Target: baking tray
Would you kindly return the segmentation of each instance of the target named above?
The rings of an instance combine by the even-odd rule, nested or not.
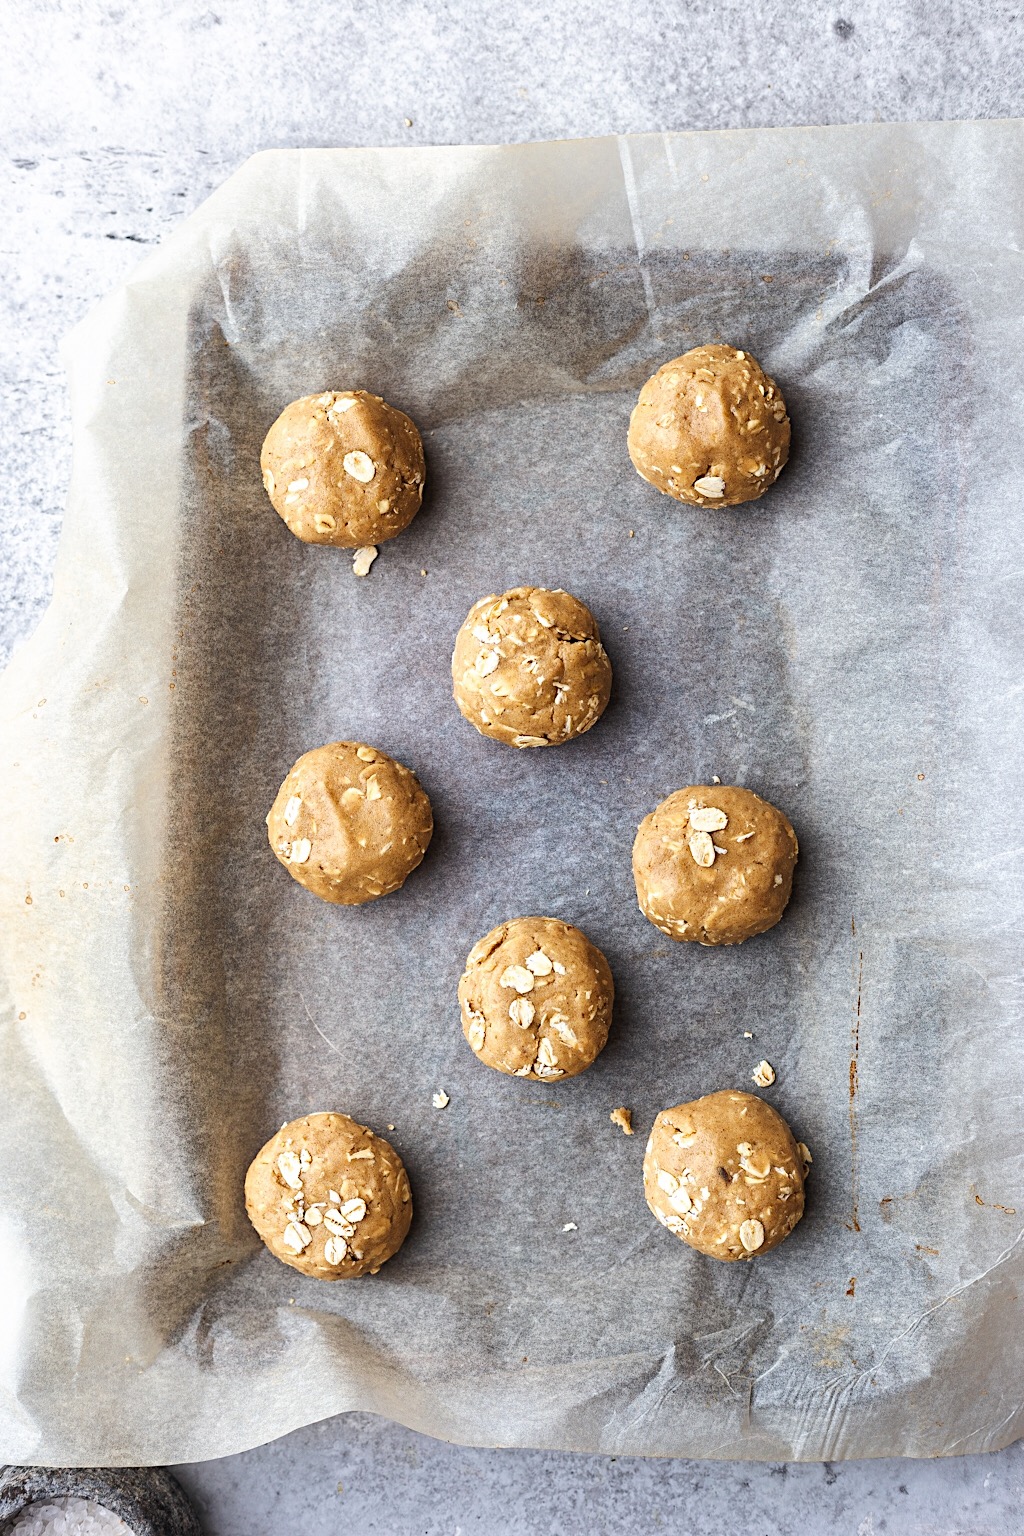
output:
[[[9,1459],[147,1463],[226,1454],[345,1408],[368,1408],[447,1439],[668,1455],[781,1458],[948,1453],[1002,1445],[1016,1434],[1017,1152],[1011,1134],[1019,1047],[1010,1030],[1021,890],[1001,852],[1020,770],[1006,718],[1019,643],[997,582],[1020,538],[1010,426],[1021,392],[985,388],[1021,333],[1017,212],[977,170],[1020,151],[1019,124],[668,136],[473,150],[281,152],[255,158],[77,332],[69,350],[75,394],[76,476],[54,607],[4,682],[19,835],[8,825],[9,978],[16,1099],[8,1131],[35,1195],[6,1195],[27,1296],[7,1375]],[[807,1214],[783,1249],[751,1265],[716,1266],[653,1223],[640,1184],[645,1134],[659,1108],[725,1086],[745,1087],[762,1056],[779,1074],[766,1095],[814,1152]],[[247,1161],[284,1119],[333,1107],[389,1135],[410,1170],[416,1217],[404,1249],[372,1281],[325,1286],[274,1263],[247,1224],[240,1191]],[[269,508],[257,470],[264,431],[295,395],[345,385],[372,389],[411,414],[423,431],[429,475],[423,512],[360,581],[344,553],[300,545]],[[751,787],[786,810],[802,843],[794,897],[778,928],[731,950],[673,945],[636,909],[629,850],[638,820],[674,787],[715,777]],[[628,414],[642,381],[666,357],[719,338],[749,349],[781,383],[795,428],[791,463],[762,503],[729,511],[683,509],[638,479],[624,449]],[[610,709],[588,736],[556,750],[516,753],[476,736],[450,699],[450,646],[472,601],[520,582],[566,587],[593,608],[615,671]],[[498,921],[527,912],[578,923],[609,957],[618,990],[610,1044],[585,1076],[549,1086],[484,1071],[461,1038],[455,987],[469,946]],[[285,772],[312,745],[366,739],[413,767],[432,800],[437,828],[425,862],[399,893],[357,911],[328,907],[296,888],[268,850],[263,818]],[[59,1254],[29,1217],[74,1209],[76,1240]],[[951,187],[989,234],[946,220]],[[963,824],[983,775],[996,809]],[[626,1140],[607,1116],[629,1105],[639,1134]]]

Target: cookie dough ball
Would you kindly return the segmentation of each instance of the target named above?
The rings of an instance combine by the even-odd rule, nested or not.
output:
[[[578,1075],[594,1061],[608,1040],[615,986],[607,960],[579,929],[554,918],[521,917],[498,926],[472,948],[458,987],[464,1035],[481,1062],[506,1074],[545,1080]]]
[[[260,456],[263,481],[272,504],[292,532],[304,542],[351,548],[381,544],[403,531],[419,510],[426,473],[421,437],[410,418],[378,397],[361,390],[307,396],[288,405],[267,433]]]
[[[646,1202],[659,1222],[699,1252],[726,1261],[750,1258],[778,1246],[803,1215],[805,1170],[812,1159],[804,1144],[796,1143],[786,1121],[767,1103],[753,1094],[726,1090],[663,1111],[657,1116],[643,1159]]]
[[[611,691],[611,665],[600,640],[598,626],[587,606],[565,591],[523,586],[479,600],[472,608],[457,636],[452,663],[454,695],[462,715],[483,735],[516,747],[542,747],[571,740],[590,730],[606,708]]]
[[[767,930],[779,921],[791,895],[793,872],[798,853],[797,837],[785,814],[746,788],[715,785],[685,787],[672,794],[641,822],[633,845],[633,871],[640,908],[650,921],[672,939],[711,945],[735,944]]]
[[[779,388],[748,353],[721,344],[697,347],[662,366],[643,387],[630,419],[627,444],[634,467],[645,480],[679,501],[701,506],[731,506],[757,499],[773,484],[789,457],[790,423]]]
[[[246,1212],[261,1239],[277,1258],[304,1274],[327,1280],[354,1278],[376,1271],[399,1250],[408,1232],[412,1215],[410,1185],[402,1162],[390,1143],[343,1113],[314,1113],[289,1122],[264,1145],[248,1169],[245,1181]]]
[[[422,860],[431,838],[433,827],[430,801],[412,772],[380,750],[358,742],[338,742],[314,749],[301,756],[284,780],[267,818],[269,840],[275,854],[296,881],[327,902],[348,905],[362,904],[397,890]]]

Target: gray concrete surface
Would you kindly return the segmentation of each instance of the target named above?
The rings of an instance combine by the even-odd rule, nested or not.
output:
[[[498,1536],[786,1536],[1016,1536],[1024,1527],[1024,1442],[1000,1454],[935,1462],[902,1460],[798,1465],[668,1461],[450,1447],[367,1415],[353,1415],[301,1430],[259,1450],[215,1462],[174,1470],[195,1501],[206,1530],[219,1536]]]
[[[1009,0],[685,0],[547,0],[223,0],[137,0],[133,6],[85,0],[5,0],[0,45],[0,377],[4,432],[0,501],[0,662],[34,626],[46,604],[69,472],[68,403],[56,345],[70,326],[248,154],[270,146],[487,142],[641,130],[1021,115],[1024,95],[1024,7]],[[1009,1536],[1023,1529],[1024,1451],[938,1463],[887,1462],[795,1467],[653,1462],[446,1447],[364,1415],[305,1429],[245,1456],[178,1469],[215,1536],[317,1536],[321,1533],[604,1533],[906,1533],[910,1536]]]

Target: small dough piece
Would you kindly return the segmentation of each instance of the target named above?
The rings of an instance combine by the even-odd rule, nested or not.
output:
[[[790,897],[799,843],[786,815],[748,789],[723,785],[697,786],[676,790],[641,822],[633,845],[633,871],[640,908],[649,921],[674,940],[713,945],[735,944],[767,930],[779,921]]]
[[[644,1158],[644,1187],[648,1205],[659,1222],[696,1250],[723,1261],[748,1259],[779,1246],[804,1213],[805,1162],[787,1123],[771,1106],[755,1095],[727,1089],[662,1111],[655,1121]]]
[[[300,757],[286,777],[266,819],[271,848],[295,880],[325,901],[347,905],[362,904],[397,890],[422,860],[433,834],[431,803],[412,771],[380,750],[358,742],[338,742],[313,749]]]
[[[789,455],[791,430],[785,404],[777,385],[748,353],[721,344],[698,347],[664,364],[644,385],[630,419],[627,442],[631,460],[640,475],[662,492],[691,505],[714,507],[732,506],[757,499],[775,482]]]
[[[594,1061],[606,1043],[612,1016],[614,985],[607,959],[580,930],[555,918],[521,917],[497,926],[471,949],[458,989],[464,1035],[481,1062],[506,1074],[541,1080],[552,1080],[581,1073]]]
[[[304,542],[347,548],[375,546],[395,537],[407,527],[419,509],[426,475],[421,436],[411,419],[379,397],[359,389],[305,397],[289,404],[268,431],[261,453],[262,478],[271,503],[292,532]]]
[[[463,716],[483,735],[515,747],[541,747],[569,741],[585,733],[598,720],[609,702],[612,675],[610,662],[600,640],[598,626],[587,606],[565,591],[521,586],[499,595],[493,594],[475,603],[457,636],[452,662],[454,697]]]
[[[246,1210],[256,1231],[274,1256],[302,1273],[326,1280],[346,1279],[374,1273],[399,1250],[410,1228],[412,1213],[410,1186],[402,1161],[389,1142],[342,1113],[313,1113],[289,1122],[263,1146],[247,1171],[245,1182]]]

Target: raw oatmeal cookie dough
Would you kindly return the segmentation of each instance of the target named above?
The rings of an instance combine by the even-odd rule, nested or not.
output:
[[[481,1062],[506,1074],[545,1080],[574,1076],[587,1069],[603,1048],[608,1037],[614,997],[613,979],[606,958],[579,929],[552,917],[521,917],[497,926],[471,949],[458,989],[464,1035]]]
[[[710,946],[739,943],[776,925],[790,898],[799,845],[790,822],[781,811],[746,788],[715,785],[689,786],[673,793],[641,822],[633,845],[633,871],[640,908],[652,923],[671,938]]]
[[[483,735],[516,747],[542,747],[572,740],[591,728],[609,703],[612,667],[600,640],[598,626],[587,606],[565,591],[523,586],[477,601],[458,633],[452,661],[454,695],[462,715]]]
[[[262,478],[271,503],[292,532],[304,542],[351,548],[374,546],[394,537],[406,528],[420,508],[425,477],[425,462],[420,434],[410,418],[378,397],[359,389],[305,397],[288,405],[268,431],[261,453]]]
[[[245,1181],[246,1212],[260,1237],[276,1258],[305,1274],[329,1281],[372,1274],[401,1247],[409,1229],[413,1210],[408,1178],[400,1158],[389,1143],[343,1113],[314,1113],[289,1122],[265,1144],[249,1167]]]
[[[773,484],[787,460],[790,446],[790,423],[779,387],[747,352],[722,345],[700,346],[664,364],[644,385],[630,419],[627,442],[631,460],[641,476],[666,494],[691,505],[731,506],[757,499]]]
[[[271,848],[294,879],[320,898],[336,904],[359,905],[397,890],[423,859],[433,831],[431,805],[413,772],[378,749],[356,742],[337,742],[311,750],[300,757],[286,777],[266,819]]]
[[[767,1103],[753,1094],[726,1090],[663,1111],[657,1116],[643,1160],[646,1202],[659,1222],[696,1250],[720,1260],[735,1261],[770,1251],[782,1242],[803,1215],[805,1170],[811,1159],[806,1147],[796,1142],[785,1120]]]

